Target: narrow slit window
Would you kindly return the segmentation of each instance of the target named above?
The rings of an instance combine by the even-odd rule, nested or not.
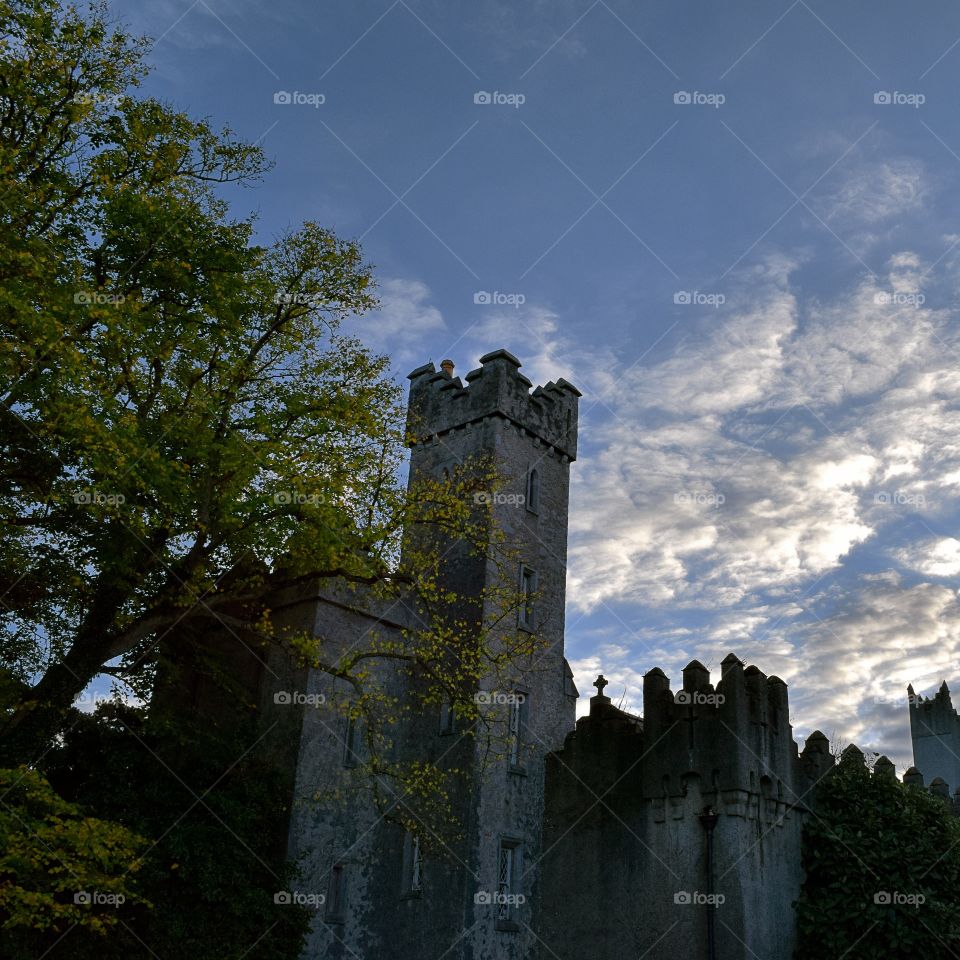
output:
[[[409,831],[405,834],[403,857],[403,888],[402,892],[404,896],[417,896],[422,892],[423,869],[423,862],[420,838],[416,833]]]
[[[538,470],[534,468],[529,471],[527,481],[526,506],[528,511],[535,514],[539,514],[540,504],[540,479]]]
[[[520,589],[520,600],[519,625],[529,630],[535,629],[535,596],[537,588],[537,573],[532,569],[523,564],[521,568]]]
[[[521,864],[521,848],[518,840],[501,840],[499,850],[497,883],[496,914],[498,928],[504,930],[515,930],[519,929],[515,919],[518,903],[523,901],[518,895],[518,887],[522,871]]]
[[[526,701],[525,693],[515,692],[512,696],[509,704],[508,725],[509,759],[511,766],[519,766],[520,762],[522,741],[523,725]]]
[[[351,716],[347,716],[345,725],[343,762],[345,767],[354,767],[358,765],[359,761],[358,746],[359,748],[359,722],[358,718]]]
[[[345,890],[346,876],[344,863],[339,862],[332,865],[325,906],[325,921],[333,923],[342,922],[344,918],[345,900]]]
[[[440,709],[439,726],[439,733],[442,735],[452,735],[455,731],[455,713],[452,704],[448,701],[444,701],[441,705]]]

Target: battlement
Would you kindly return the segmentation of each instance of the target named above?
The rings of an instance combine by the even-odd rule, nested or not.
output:
[[[669,800],[676,816],[692,782],[698,782],[698,795],[709,796],[716,809],[738,817],[775,815],[778,819],[795,806],[805,810],[810,787],[835,765],[825,736],[817,731],[810,736],[801,755],[793,738],[789,717],[787,686],[780,678],[763,674],[756,666],[746,666],[732,653],[723,660],[720,679],[715,686],[706,667],[695,659],[683,671],[682,685],[674,692],[669,678],[657,667],[644,675],[643,719],[618,710],[601,691],[606,682],[598,677],[598,695],[591,699],[590,714],[578,720],[576,731],[568,736],[558,763],[575,771],[597,791],[625,776],[635,797],[661,804]]]
[[[951,796],[949,784],[942,777],[934,777],[929,786],[925,786],[923,773],[913,765],[905,773],[901,781],[904,785],[915,789],[924,790],[939,798],[955,816],[960,816],[960,785]],[[885,756],[880,756],[874,763],[871,771],[873,776],[897,780],[895,765]],[[864,754],[853,744],[844,749],[839,761],[839,766],[851,765],[859,767],[864,766],[866,762]]]
[[[925,731],[928,735],[942,732],[956,720],[958,711],[953,707],[951,696],[945,680],[933,698],[915,694],[912,684],[908,686],[908,701],[911,720],[911,725],[915,727],[918,733]]]
[[[579,391],[564,379],[533,388],[532,382],[520,372],[521,362],[508,351],[501,349],[480,357],[480,367],[468,373],[463,381],[453,375],[454,363],[445,360],[439,372],[432,362],[417,368],[408,375],[410,386],[407,427],[411,445],[491,417],[501,417],[572,461],[576,459]]]

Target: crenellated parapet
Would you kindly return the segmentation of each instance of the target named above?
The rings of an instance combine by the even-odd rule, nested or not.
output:
[[[503,418],[570,461],[576,460],[579,390],[562,378],[534,388],[530,380],[520,372],[521,362],[506,350],[501,349],[480,357],[480,367],[468,373],[463,380],[453,375],[454,364],[445,360],[438,371],[431,362],[418,368],[407,375],[411,382],[408,411],[408,434],[413,445],[493,417]]]
[[[933,778],[929,785],[925,785],[923,773],[914,765],[907,769],[901,781],[897,778],[895,765],[885,756],[879,756],[873,764],[870,773],[874,777],[898,781],[913,789],[925,791],[938,798],[947,806],[954,815],[960,816],[960,785],[951,796],[949,784],[939,776]],[[842,751],[836,769],[842,769],[846,767],[863,768],[867,766],[865,755],[856,745],[850,744]]]
[[[787,686],[778,676],[767,676],[755,666],[746,666],[732,653],[722,661],[720,679],[714,686],[709,671],[695,659],[684,669],[681,689],[674,691],[664,673],[656,667],[644,676],[645,792],[650,796],[679,796],[685,792],[684,783],[692,776],[698,777],[701,791],[713,792],[718,808],[736,816],[778,819],[792,805],[803,805],[808,788],[820,773],[820,765],[801,765],[790,723]]]
[[[817,730],[809,736],[801,754],[792,736],[787,685],[777,676],[766,676],[757,666],[745,666],[733,653],[722,661],[720,679],[715,685],[707,668],[695,659],[683,670],[682,685],[675,691],[663,671],[655,667],[644,675],[642,720],[612,706],[602,694],[592,698],[589,716],[582,717],[555,762],[572,770],[596,791],[613,782],[653,805],[655,821],[690,814],[682,800],[696,780],[698,796],[708,797],[717,811],[738,817],[777,823],[794,808],[808,809],[814,784],[835,765],[826,737]]]

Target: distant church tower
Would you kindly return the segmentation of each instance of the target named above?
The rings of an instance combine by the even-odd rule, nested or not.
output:
[[[928,784],[939,778],[947,784],[951,792],[960,790],[960,718],[953,706],[945,680],[936,695],[930,699],[916,695],[912,686],[908,686],[910,723],[914,758],[914,767],[921,773]]]
[[[535,388],[520,371],[520,361],[504,349],[489,353],[460,381],[451,361],[419,367],[410,374],[408,425],[411,448],[409,484],[450,476],[477,457],[494,462],[499,479],[496,489],[483,494],[494,523],[517,549],[507,574],[519,595],[526,597],[503,633],[527,630],[538,637],[538,646],[495,691],[491,679],[481,681],[480,696],[489,695],[503,714],[507,753],[490,768],[482,737],[462,737],[449,710],[406,718],[393,733],[400,758],[451,761],[466,774],[450,789],[461,837],[435,857],[397,823],[385,822],[371,809],[312,806],[307,799],[348,783],[356,733],[350,725],[335,725],[328,710],[305,711],[300,729],[286,728],[290,742],[298,744],[295,796],[302,798],[291,818],[289,855],[300,863],[302,877],[327,898],[314,923],[304,957],[418,957],[424,960],[526,960],[537,948],[531,922],[542,843],[545,756],[560,747],[574,726],[577,692],[563,651],[570,462],[576,458],[579,391],[563,379]],[[371,629],[398,636],[418,614],[365,601],[363,592],[319,597],[299,607],[291,622],[309,626],[331,651],[360,642]],[[457,618],[487,622],[501,612],[483,597],[504,569],[451,542],[440,571],[442,584],[465,600],[454,613]],[[326,704],[350,694],[344,683],[318,671],[288,681]],[[406,681],[382,675],[384,686],[402,699]]]

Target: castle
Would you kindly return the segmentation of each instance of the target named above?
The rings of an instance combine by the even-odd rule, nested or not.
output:
[[[351,715],[326,709],[355,695],[349,684],[324,671],[295,667],[278,656],[270,666],[272,690],[298,691],[299,709],[276,710],[275,754],[294,771],[287,853],[300,869],[300,890],[320,904],[303,957],[445,960],[623,960],[675,957],[790,960],[796,938],[790,916],[801,886],[800,839],[816,782],[835,765],[825,735],[813,732],[800,752],[791,732],[786,683],[728,654],[718,677],[694,660],[675,684],[656,666],[644,676],[642,718],[614,707],[598,676],[588,715],[574,720],[578,693],[563,651],[569,472],[577,453],[578,390],[564,379],[535,389],[509,351],[497,349],[461,380],[450,361],[418,367],[409,376],[410,479],[443,477],[473,455],[495,457],[506,494],[490,503],[494,521],[519,546],[516,574],[522,590],[536,589],[536,603],[521,606],[516,627],[537,632],[543,644],[536,657],[518,666],[508,688],[481,691],[502,715],[510,749],[488,770],[481,738],[462,737],[452,713],[441,705],[434,715],[405,715],[395,726],[392,749],[400,756],[447,762],[465,772],[450,792],[459,830],[456,839],[439,843],[362,801],[311,803],[313,797],[347,796],[365,751],[362,732]],[[423,614],[410,605],[388,604],[343,586],[296,597],[285,606],[287,623],[321,638],[332,659],[371,635],[399,638]],[[919,735],[918,762],[960,784],[956,747],[960,721],[940,696],[910,710],[930,731]],[[497,571],[452,543],[444,562],[442,578],[460,596],[479,599]],[[374,679],[399,703],[409,692],[410,677],[381,665]],[[873,775],[894,776],[893,764],[880,757]]]

